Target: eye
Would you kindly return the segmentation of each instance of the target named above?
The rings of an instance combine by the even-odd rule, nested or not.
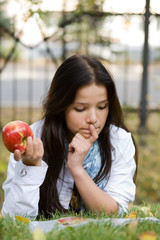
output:
[[[74,108],[75,111],[80,112],[82,112],[86,109],[84,108]]]
[[[105,106],[99,106],[98,109],[102,110],[107,108],[108,104],[103,105]]]

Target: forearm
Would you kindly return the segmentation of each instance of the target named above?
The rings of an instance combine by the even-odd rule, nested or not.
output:
[[[86,207],[86,209],[95,213],[97,212],[101,212],[105,211],[107,214],[116,213],[118,210],[118,205],[116,201],[97,186],[84,169],[82,168],[81,170],[77,171],[75,175],[73,173],[73,175],[75,182],[77,188]]]
[[[5,200],[3,204],[2,211],[2,213],[4,216],[9,215],[12,217],[17,216],[15,215],[21,216],[25,216],[29,218],[34,218],[38,215],[38,211],[39,193],[39,187],[37,187],[34,189],[31,188],[27,186],[19,185],[18,186],[16,185],[12,182],[10,185],[10,191],[6,193],[5,194]]]
[[[107,214],[114,213],[118,211],[118,205],[116,201],[96,185],[92,179],[88,174],[83,167],[83,165],[84,161],[88,154],[92,146],[98,137],[96,130],[93,125],[90,125],[90,128],[91,136],[89,139],[85,139],[81,134],[77,133],[73,138],[69,146],[68,160],[67,163],[68,168],[74,179],[76,186],[87,209],[93,212],[104,212],[104,210]],[[95,165],[93,170],[97,170]],[[93,161],[95,161],[94,156],[92,160]],[[98,173],[99,170],[95,171]],[[99,161],[101,161],[100,158]]]
[[[5,200],[3,204],[2,212],[3,216],[9,214],[12,218],[16,215],[26,215],[29,217],[36,217],[38,213],[39,192],[39,188],[43,181],[44,180],[47,169],[47,165],[43,162],[41,167],[31,167],[25,166],[21,161],[16,163],[15,169],[15,173],[12,177],[8,176],[6,181],[4,182],[3,187],[5,195]]]

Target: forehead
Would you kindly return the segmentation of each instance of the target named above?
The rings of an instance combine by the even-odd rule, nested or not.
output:
[[[78,90],[76,94],[75,101],[73,102],[80,102],[78,101],[83,102],[93,100],[102,101],[106,100],[108,98],[107,93],[107,88],[103,85],[96,85],[94,82],[93,84],[85,86],[84,86],[79,89]]]

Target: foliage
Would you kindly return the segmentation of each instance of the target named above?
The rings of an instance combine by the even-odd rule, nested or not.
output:
[[[9,0],[4,1],[4,0],[0,2],[0,36],[2,37],[5,33],[2,27],[3,26],[6,28],[11,29],[11,24],[12,26],[10,18],[7,16],[5,8],[8,1]]]
[[[77,5],[77,12],[84,12],[86,11],[91,12],[98,11],[102,11],[102,7],[104,3],[104,0],[79,0],[78,4]]]
[[[58,42],[62,47],[62,52],[61,56],[63,60],[68,57],[66,56],[72,53],[67,50],[66,43],[78,43],[79,46],[73,52],[81,53],[88,52],[88,47],[89,43],[100,41],[97,37],[99,35],[98,32],[102,23],[103,18],[100,14],[96,14],[102,12],[102,7],[105,0],[88,0],[78,1],[75,11],[66,11],[65,6],[67,5],[67,1],[63,3],[65,3],[61,12],[48,11],[42,8],[42,0],[39,1],[35,0],[23,0],[25,1],[16,0],[17,4],[21,10],[20,12],[16,12],[14,16],[7,16],[7,3],[6,8],[2,8],[1,13],[3,20],[0,24],[0,28],[4,35],[4,40],[5,42],[8,38],[10,41],[14,41],[14,51],[7,51],[4,55],[4,51],[1,51],[1,57],[5,63],[2,69],[3,70],[7,63],[13,58],[13,54],[17,46],[16,45],[17,42],[26,48],[34,48],[50,39],[53,45]],[[33,20],[37,26],[41,35],[41,40],[36,44],[29,44],[24,42],[22,37],[25,25],[28,21]],[[48,44],[48,52],[52,60],[54,54],[52,48],[51,50]],[[14,24],[7,24],[12,23]]]

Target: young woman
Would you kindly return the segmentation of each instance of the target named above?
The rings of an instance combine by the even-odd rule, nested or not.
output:
[[[135,194],[135,185],[133,179],[136,169],[136,148],[131,134],[126,128],[124,124],[121,107],[118,98],[113,80],[107,69],[97,60],[88,56],[79,56],[75,55],[67,59],[57,70],[51,84],[50,89],[43,105],[44,113],[42,120],[35,123],[31,126],[34,134],[34,139],[28,137],[26,152],[22,156],[17,149],[10,157],[7,178],[3,185],[5,195],[5,199],[2,210],[3,215],[9,214],[10,216],[19,215],[26,215],[29,217],[35,217],[41,214],[48,217],[57,211],[64,212],[68,210],[100,212],[104,211],[108,214],[126,211],[129,202],[134,200]]]

